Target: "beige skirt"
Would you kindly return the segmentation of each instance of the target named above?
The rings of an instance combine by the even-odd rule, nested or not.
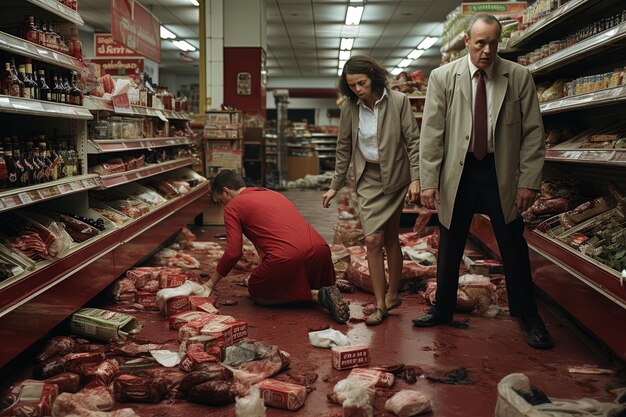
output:
[[[384,194],[382,179],[379,164],[367,163],[363,173],[357,184],[356,189],[361,221],[364,235],[367,236],[380,231],[384,231],[386,222],[403,207],[408,185],[404,187],[392,194]]]

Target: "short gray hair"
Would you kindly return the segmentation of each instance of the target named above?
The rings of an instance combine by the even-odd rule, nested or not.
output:
[[[477,20],[481,20],[487,23],[491,24],[495,22],[499,29],[499,33],[502,34],[502,27],[500,22],[494,15],[485,13],[479,13],[472,16],[469,21],[467,27],[465,34],[471,39],[471,30],[474,24]]]

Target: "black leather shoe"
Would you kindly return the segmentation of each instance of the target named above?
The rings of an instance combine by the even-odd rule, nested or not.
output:
[[[551,336],[545,327],[543,321],[539,318],[533,318],[535,319],[525,320],[523,322],[526,333],[526,338],[528,345],[534,348],[541,349],[548,349],[553,348],[554,344]]]
[[[414,326],[419,327],[430,327],[442,324],[452,324],[452,318],[443,316],[434,310],[430,310],[428,313],[418,317],[412,320]]]

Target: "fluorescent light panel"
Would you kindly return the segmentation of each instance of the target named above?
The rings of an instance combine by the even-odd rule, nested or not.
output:
[[[340,60],[338,64],[338,68],[341,70],[345,66],[346,62],[345,60]]]
[[[173,40],[172,43],[177,47],[183,51],[187,51],[191,52],[196,50],[196,48],[187,42],[183,40]]]
[[[419,44],[417,48],[420,49],[424,50],[429,48],[434,45],[434,44],[438,39],[439,38],[427,36],[420,44]]]
[[[362,16],[363,10],[363,6],[349,6],[347,11],[345,23],[347,25],[359,25]]]
[[[160,37],[163,39],[175,39],[176,37],[176,35],[163,26],[160,26]]]
[[[414,60],[417,59],[423,55],[424,51],[425,50],[420,50],[416,49],[412,51],[408,54],[407,58]]]
[[[199,2],[196,0],[190,0],[191,4],[195,6],[199,6]]]
[[[351,52],[349,51],[339,51],[339,60],[342,61],[346,61],[350,58],[351,54]]]
[[[407,67],[411,64],[413,60],[411,59],[403,59],[398,65],[398,67],[403,68]]]
[[[348,51],[352,49],[354,41],[354,38],[342,38],[341,41],[340,49],[343,50],[348,50]]]
[[[340,76],[342,75],[343,71],[343,69],[338,69],[337,75]]]
[[[397,67],[395,68],[390,71],[392,75],[396,75],[400,74],[403,70],[402,68]]]

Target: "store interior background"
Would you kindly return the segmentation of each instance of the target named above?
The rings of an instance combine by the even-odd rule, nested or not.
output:
[[[201,6],[195,6],[191,0],[142,0],[142,4],[160,20],[162,25],[194,47],[195,51],[182,52],[169,40],[161,39],[161,63],[146,61],[146,70],[158,84],[169,86],[170,91],[192,97],[200,86],[200,10],[223,10],[223,47],[264,46],[267,58],[267,84],[266,107],[271,117],[276,106],[271,92],[275,89],[291,89],[288,108],[293,115],[300,114],[294,110],[306,110],[315,114],[314,125],[337,125],[336,87],[341,37],[355,38],[351,54],[364,54],[372,56],[390,70],[395,67],[428,36],[436,37],[437,41],[418,59],[413,61],[404,70],[408,72],[420,69],[426,75],[440,63],[441,32],[446,15],[461,3],[457,0],[372,0],[350,3],[355,6],[365,5],[360,25],[345,25],[347,0],[315,2],[308,0],[200,0]],[[93,33],[110,33],[110,2],[101,0],[80,0],[79,11],[85,23],[79,33],[86,57],[93,57]],[[216,98],[205,109],[216,108],[223,103]],[[250,39],[258,39],[257,45],[250,45]],[[209,22],[206,33],[212,31]],[[189,57],[193,62],[182,62]]]

